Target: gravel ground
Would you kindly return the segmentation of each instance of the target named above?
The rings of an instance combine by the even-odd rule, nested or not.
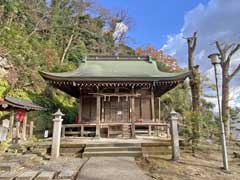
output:
[[[77,180],[152,180],[152,178],[151,178],[144,173],[136,164],[134,158],[130,157],[93,157],[88,160],[88,161],[81,170]]]
[[[166,156],[159,158],[148,158],[138,162],[139,166],[148,173],[156,179],[161,180],[221,180],[240,180],[240,159],[232,158],[232,151],[239,151],[239,147],[228,146],[228,155],[230,172],[225,172],[221,169],[222,165],[222,157],[221,153],[216,145],[205,145],[202,149],[198,151],[195,157],[187,150],[181,152],[181,157],[179,161],[175,162],[171,161],[171,156],[168,157]]]

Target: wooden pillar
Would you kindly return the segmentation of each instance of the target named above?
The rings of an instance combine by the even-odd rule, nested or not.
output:
[[[100,118],[101,112],[101,97],[98,95],[97,94],[96,101],[96,137],[100,137],[100,128],[101,118],[100,120],[101,116]]]
[[[12,109],[10,113],[10,117],[9,130],[9,135],[11,141],[13,138],[13,132],[14,118],[14,109]]]
[[[30,125],[29,134],[29,139],[32,139],[33,135],[34,122],[32,121],[30,121]]]
[[[19,142],[20,132],[20,123],[18,120],[16,123],[16,131],[15,142],[18,143]]]
[[[155,122],[155,109],[154,100],[154,96],[153,87],[151,87],[151,109],[152,121]]]
[[[82,118],[81,120],[82,112],[82,98],[80,95],[79,99],[79,103],[78,112],[78,123],[81,123]]]
[[[159,110],[158,108],[159,112],[158,117],[159,118],[159,122],[161,122],[161,100],[159,96],[158,100],[159,106]]]
[[[130,110],[131,114],[131,126],[132,138],[135,138],[136,137],[135,132],[135,97],[131,97],[131,112]]]
[[[104,122],[104,99],[102,99],[102,103],[100,104],[102,104],[101,109],[101,122]]]
[[[27,138],[26,137],[27,123],[27,112],[26,110],[24,121],[23,120],[22,134],[23,141],[26,141]]]
[[[152,126],[150,124],[148,127],[148,135],[151,136],[152,134]]]
[[[131,128],[132,138],[135,138],[136,137],[135,132],[135,118],[136,120],[135,113],[135,98],[133,95],[131,98],[130,108],[131,118]],[[132,94],[134,94],[134,87],[132,87]]]

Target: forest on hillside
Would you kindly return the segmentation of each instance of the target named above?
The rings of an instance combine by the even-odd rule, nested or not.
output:
[[[183,70],[177,64],[177,60],[170,56],[164,55],[164,52],[156,49],[150,45],[145,47],[140,47],[136,49],[129,47],[125,42],[127,38],[127,31],[118,31],[119,23],[123,23],[131,28],[132,21],[127,12],[122,10],[116,12],[112,12],[99,5],[93,1],[77,0],[65,0],[61,1],[55,0],[50,1],[38,0],[23,0],[19,1],[11,0],[0,0],[0,70],[0,97],[11,96],[29,99],[36,103],[41,105],[47,109],[47,111],[31,113],[30,119],[34,119],[37,130],[43,130],[50,127],[52,115],[51,114],[59,108],[65,113],[64,122],[73,122],[74,118],[77,114],[77,100],[47,85],[37,72],[41,70],[52,72],[60,72],[72,70],[77,68],[79,60],[85,56],[94,54],[103,55],[151,55],[157,62],[160,70],[170,72]],[[186,82],[163,96],[161,100],[162,106],[162,118],[166,119],[172,109],[174,109],[183,116],[182,123],[182,134],[188,137],[189,141],[194,137],[208,137],[213,134],[217,135],[217,124],[213,119],[213,111],[214,105],[202,98],[200,107],[201,115],[191,112],[191,100],[189,83]],[[205,131],[192,132],[192,129],[194,122],[198,122],[199,128]]]

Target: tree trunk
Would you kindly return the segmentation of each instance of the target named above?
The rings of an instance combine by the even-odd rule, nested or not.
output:
[[[192,99],[192,111],[196,113],[199,113],[200,111],[200,78],[199,67],[198,65],[194,66],[194,52],[196,47],[197,39],[197,32],[194,32],[193,36],[188,38],[187,37],[188,49],[188,67],[190,72],[191,70],[192,74],[192,75],[190,79],[190,83]],[[199,135],[200,127],[199,122],[192,122],[192,146],[192,154],[195,155],[195,153],[197,146],[199,142]]]
[[[193,75],[193,76],[190,83],[192,98],[192,108],[193,112],[199,112],[200,104],[200,78],[199,67],[197,66],[195,66],[192,71]]]
[[[230,85],[230,81],[228,77],[228,71],[229,71],[227,67],[225,66],[223,67],[222,78],[222,109],[222,116],[225,130],[227,138],[231,137],[230,136],[230,132],[229,117],[230,112],[229,103],[229,95]]]

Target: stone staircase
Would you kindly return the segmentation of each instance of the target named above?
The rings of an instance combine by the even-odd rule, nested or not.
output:
[[[82,155],[82,157],[86,157],[84,158],[91,157],[117,157],[121,156],[136,157],[142,156],[142,151],[141,144],[139,143],[113,143],[109,144],[103,143],[98,143],[96,144],[87,144]]]

